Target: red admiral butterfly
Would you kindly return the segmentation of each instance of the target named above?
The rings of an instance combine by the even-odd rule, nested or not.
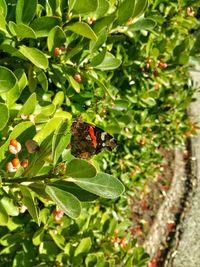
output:
[[[99,128],[94,125],[84,122],[83,123],[81,118],[78,118],[77,120],[72,123],[71,130],[71,145],[70,143],[71,150],[71,154],[78,158],[87,159],[99,153],[104,150],[112,150],[117,146],[117,142],[114,137],[113,137],[106,132]]]

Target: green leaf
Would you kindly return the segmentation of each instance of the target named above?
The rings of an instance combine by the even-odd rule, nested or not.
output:
[[[74,90],[78,93],[80,93],[80,84],[71,76],[67,74],[65,74],[67,79]]]
[[[60,47],[65,43],[66,39],[65,33],[63,31],[59,26],[56,26],[49,32],[47,41],[48,49],[51,53],[55,47]]]
[[[8,197],[9,196],[4,196],[0,201],[0,202],[4,207],[8,215],[13,216],[18,216],[19,214],[19,207],[15,205],[14,201],[12,201],[14,200]]]
[[[37,229],[33,236],[32,241],[34,246],[39,246],[40,244],[43,240],[44,233],[44,229],[43,227],[39,227],[41,228]]]
[[[48,136],[57,129],[58,125],[63,121],[63,118],[61,117],[57,117],[50,119],[47,124],[46,123],[43,127],[37,134],[34,138],[34,140],[38,142],[39,144]]]
[[[48,80],[46,74],[45,75],[44,71],[40,70],[41,71],[37,72],[37,78],[43,90],[46,92],[48,91]]]
[[[20,185],[20,189],[23,196],[23,200],[22,200],[24,204],[27,208],[31,216],[35,222],[39,225],[40,225],[40,223],[38,211],[35,203],[34,202],[33,198],[30,191],[27,187]]]
[[[6,226],[8,222],[8,220],[9,218],[7,213],[2,203],[0,201],[0,226]]]
[[[84,237],[86,238],[82,238],[79,244],[75,250],[74,255],[74,257],[80,256],[79,255],[84,253],[85,254],[89,252],[91,248],[92,244],[91,238],[89,237]]]
[[[24,24],[21,23],[16,25],[16,29],[15,29],[17,37],[20,38],[31,38],[36,39],[36,35],[32,28]]]
[[[52,142],[52,153],[54,166],[56,164],[64,149],[66,148],[70,141],[71,136],[70,132],[69,125],[68,121],[64,121],[59,125],[54,134]]]
[[[106,55],[107,50],[106,46],[102,51],[93,58],[92,58],[91,62],[91,66],[95,67],[96,66],[100,65],[104,59]]]
[[[64,239],[63,235],[57,233],[56,234],[54,230],[50,230],[48,231],[50,235],[54,241],[57,246],[61,249],[64,250],[65,244],[65,237]]]
[[[116,198],[120,196],[124,191],[124,187],[122,183],[119,180],[112,176],[104,173],[99,172],[95,177],[89,179],[85,178],[73,178],[73,182],[85,190],[102,197],[107,198]]]
[[[118,110],[118,111],[127,110],[129,103],[127,100],[116,100],[115,99],[114,104],[115,105],[111,106],[111,109]]]
[[[96,0],[83,0],[79,1],[70,1],[70,10],[72,10],[78,14],[82,15],[83,14],[87,14],[91,12],[93,12],[97,9],[98,5],[98,1]]]
[[[67,164],[66,173],[65,172],[66,176],[68,176],[74,178],[91,178],[95,176],[96,174],[96,168],[91,164],[88,161],[80,159],[73,159]]]
[[[0,131],[5,127],[8,121],[9,117],[9,112],[8,108],[5,104],[1,103],[0,104],[0,112],[1,116],[0,125]]]
[[[0,32],[4,33],[6,36],[8,34],[6,26],[7,26],[7,23],[3,15],[1,13],[0,15]]]
[[[35,65],[39,68],[43,69],[47,69],[48,67],[48,60],[45,54],[38,49],[36,48],[31,47],[27,47],[23,45],[24,46],[20,46],[19,51],[29,60]]]
[[[4,93],[10,90],[16,85],[17,81],[17,79],[13,72],[9,69],[5,67],[1,66],[0,67],[0,93]]]
[[[107,51],[103,61],[99,65],[95,66],[95,68],[101,70],[106,71],[115,69],[119,67],[121,63],[121,60],[118,59],[114,57],[111,53],[108,52]]]
[[[66,26],[66,30],[67,29],[76,33],[82,36],[95,41],[98,39],[95,33],[92,29],[87,23],[83,22],[76,22],[70,25]]]
[[[5,92],[6,103],[9,109],[11,108],[14,103],[15,105],[16,100],[19,99],[20,95],[20,92],[19,87],[17,82],[16,85],[10,90],[6,93]]]
[[[128,27],[127,31],[134,32],[134,31],[145,30],[149,30],[153,29],[156,25],[156,22],[154,20],[146,18],[142,18],[144,19],[141,19],[137,21],[133,24],[129,26]]]
[[[16,10],[16,21],[18,25],[20,23],[29,24],[34,17],[36,12],[37,4],[37,0],[33,0],[29,1],[25,0],[19,0],[17,1]]]
[[[59,188],[72,194],[76,197],[77,197],[79,201],[84,202],[90,202],[95,200],[99,197],[98,196],[87,191],[81,188],[75,184],[71,182],[63,181],[63,180],[61,181],[57,181],[52,183],[51,185]]]
[[[75,219],[78,218],[81,212],[81,206],[79,201],[75,196],[70,193],[64,191],[56,187],[52,186],[46,186],[46,192],[60,209],[67,215],[70,217]]]
[[[23,70],[25,69],[16,69],[14,72],[14,73],[16,76],[18,80],[18,85],[20,92],[21,93],[25,87],[26,87],[28,83],[25,71]]]
[[[59,26],[61,23],[61,18],[57,17],[49,16],[50,17],[44,16],[42,17],[37,18],[30,24],[31,28],[33,29],[36,34],[37,37],[44,37],[48,36],[49,32],[56,26]]]
[[[146,9],[148,5],[148,0],[136,0],[134,12],[132,16],[132,18],[138,17],[143,14]]]
[[[119,25],[123,24],[127,22],[128,22],[129,18],[131,18],[133,14],[135,7],[135,0],[125,0],[119,5],[118,12],[118,16],[117,20]]]
[[[3,15],[4,18],[6,18],[7,14],[7,5],[5,0],[0,0],[0,14]]]
[[[30,96],[24,104],[18,114],[19,115],[23,114],[25,115],[29,115],[33,114],[36,106],[36,93],[31,94]]]
[[[100,0],[98,3],[98,7],[96,11],[91,13],[91,15],[95,16],[96,18],[100,18],[105,16],[105,15],[109,9],[109,5],[110,6],[108,1],[106,0]]]
[[[56,107],[57,108],[58,108],[63,104],[65,97],[64,92],[62,91],[60,91],[56,93],[52,102]]]

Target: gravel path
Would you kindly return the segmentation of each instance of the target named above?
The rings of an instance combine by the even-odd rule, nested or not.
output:
[[[191,139],[191,145],[193,165],[193,172],[196,173],[197,182],[197,186],[194,192],[191,205],[191,208],[188,213],[185,220],[182,224],[182,230],[183,232],[173,259],[172,264],[167,266],[178,267],[200,267],[200,128],[198,134]],[[195,97],[196,101],[191,104],[189,110],[190,114],[194,121],[198,123],[198,126],[200,126],[200,92],[196,92]],[[194,80],[200,88],[200,72],[190,72]]]

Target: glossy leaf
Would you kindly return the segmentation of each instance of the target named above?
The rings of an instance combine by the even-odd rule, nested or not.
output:
[[[78,93],[80,93],[80,84],[71,76],[66,74],[66,77],[68,80],[73,89]]]
[[[128,31],[132,32],[142,30],[151,30],[156,26],[156,22],[154,20],[146,18],[144,18],[142,19],[137,21],[133,24],[129,26],[128,27]]]
[[[39,70],[41,71],[37,72],[37,77],[38,81],[40,84],[42,88],[45,92],[48,91],[48,82],[47,77],[44,71],[43,70]]]
[[[37,4],[37,0],[33,0],[29,1],[25,0],[19,0],[17,1],[16,10],[16,21],[18,25],[20,23],[29,24],[35,15],[36,11]]]
[[[131,18],[134,12],[135,8],[135,0],[125,0],[119,5],[118,12],[118,16],[117,20],[119,25],[120,25],[124,23],[128,22],[129,18]]]
[[[28,26],[25,24],[24,24],[20,23],[22,24],[17,24],[16,27],[15,32],[16,30],[16,36],[19,38],[31,38],[36,39],[36,35],[32,28]]]
[[[2,204],[6,211],[8,215],[13,216],[18,216],[19,214],[19,207],[15,205],[14,200],[8,197],[9,196],[4,196],[0,201],[1,205]]]
[[[96,168],[91,164],[88,161],[80,159],[73,159],[67,164],[66,173],[65,172],[66,176],[68,176],[74,178],[91,178],[95,176],[96,176]]]
[[[31,193],[27,187],[20,185],[21,193],[22,191],[23,200],[22,200],[24,204],[27,208],[31,216],[38,225],[40,224],[39,216],[38,212],[37,207],[34,202],[34,200],[31,194]]]
[[[52,238],[57,246],[61,249],[64,250],[65,242],[65,237],[64,239],[63,235],[57,233],[53,230],[49,230],[49,233]]]
[[[67,29],[76,33],[82,36],[95,41],[97,40],[97,37],[95,33],[92,29],[87,23],[83,22],[76,22],[70,25],[66,26],[66,30]]]
[[[58,126],[63,120],[63,118],[61,117],[57,117],[50,119],[47,124],[45,124],[42,128],[37,134],[34,138],[34,140],[38,142],[40,144],[44,139],[45,141],[45,138],[55,131],[55,128],[56,130]]]
[[[39,246],[42,241],[43,241],[44,233],[44,229],[45,228],[41,227],[37,229],[32,238],[33,245],[35,246]]]
[[[33,114],[36,106],[36,94],[34,93],[30,95],[30,96],[24,104],[18,114],[19,115],[23,114],[25,115],[29,115]]]
[[[43,17],[36,18],[30,25],[32,29],[33,29],[36,34],[37,37],[44,37],[48,36],[49,32],[56,26],[59,26],[61,22],[61,19],[58,17],[48,17],[43,16]]]
[[[47,69],[48,67],[48,60],[45,54],[38,49],[36,48],[29,47],[22,45],[24,46],[20,46],[19,51],[29,60],[35,65],[39,68],[43,69]]]
[[[95,66],[95,68],[101,70],[106,71],[115,69],[119,67],[121,63],[121,60],[118,59],[114,57],[111,53],[107,52],[105,56],[103,61],[99,65]]]
[[[114,104],[111,108],[115,110],[122,111],[123,110],[127,110],[129,103],[127,100],[116,100],[115,99]]]
[[[56,47],[60,47],[65,43],[66,39],[65,33],[63,31],[59,26],[56,26],[49,32],[47,42],[49,52],[50,51],[51,51]]]
[[[0,93],[4,93],[10,90],[14,87],[17,82],[17,79],[13,72],[9,69],[5,67],[1,66],[0,67]]]
[[[8,222],[8,220],[9,218],[7,213],[2,203],[0,201],[0,226],[6,226]]]
[[[26,74],[24,70],[25,69],[20,68],[22,69],[16,69],[14,72],[14,73],[16,76],[18,80],[18,85],[20,93],[21,93],[26,86],[27,86],[28,82]]]
[[[46,186],[46,192],[60,209],[67,215],[72,218],[78,218],[81,212],[81,207],[80,203],[76,197],[70,193],[64,191],[56,187],[52,186]]]
[[[104,173],[99,173],[94,177],[89,179],[85,178],[74,178],[73,181],[76,184],[87,191],[88,191],[99,196],[106,198],[116,198],[120,196],[124,191],[124,187],[122,183],[119,180],[112,176],[108,174]]]
[[[0,14],[4,15],[2,16],[6,18],[7,12],[7,5],[5,0],[0,0]]]
[[[83,253],[87,253],[89,252],[92,245],[92,242],[90,237],[86,237],[82,239],[81,240],[76,249],[75,248],[74,256],[77,257],[79,255]]]
[[[0,32],[4,34],[9,37],[9,34],[7,30],[7,23],[3,15],[1,13],[0,16]]]
[[[136,0],[134,12],[132,16],[133,18],[138,17],[143,14],[146,9],[148,5],[148,0]]]
[[[81,188],[75,184],[74,183],[61,180],[62,181],[57,181],[52,183],[51,185],[59,188],[72,194],[76,197],[77,197],[79,201],[84,202],[90,202],[95,200],[99,197],[98,196],[87,191]]]
[[[75,11],[76,13],[81,15],[82,14],[93,12],[97,9],[98,5],[98,1],[96,0],[89,0],[73,1],[71,0],[70,2],[71,4],[71,8],[69,9],[73,9],[74,13]]]
[[[0,112],[1,116],[0,125],[0,131],[5,127],[8,121],[9,117],[9,112],[8,108],[5,104],[1,103],[0,104]]]
[[[52,142],[52,153],[54,166],[56,164],[64,149],[66,148],[70,141],[71,136],[70,131],[69,125],[68,121],[65,121],[59,125],[54,134]]]

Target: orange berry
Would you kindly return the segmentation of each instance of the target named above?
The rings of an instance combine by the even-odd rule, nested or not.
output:
[[[13,167],[17,168],[20,164],[20,162],[18,158],[14,158],[13,160],[12,158],[12,162],[11,160]]]
[[[61,55],[61,49],[59,47],[55,47],[54,50],[54,54],[57,56]]]
[[[74,78],[79,84],[81,81],[81,75],[78,73],[77,72],[74,76]]]
[[[15,147],[17,147],[17,143],[18,143],[16,139],[11,139],[10,141],[10,145],[11,145]]]

